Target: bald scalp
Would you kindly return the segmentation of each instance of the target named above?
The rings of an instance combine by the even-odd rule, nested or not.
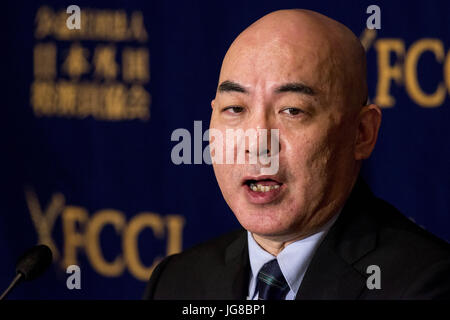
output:
[[[270,13],[256,21],[241,33],[234,41],[227,52],[223,61],[219,83],[224,80],[228,64],[246,54],[249,50],[257,48],[264,50],[269,46],[275,46],[288,48],[296,54],[304,50],[311,51],[318,59],[317,63],[321,68],[317,71],[321,73],[323,87],[328,87],[328,100],[324,103],[355,107],[360,107],[366,104],[367,99],[366,60],[365,51],[360,41],[351,30],[342,24],[332,19],[314,11],[299,9],[292,9],[288,10],[281,10]]]

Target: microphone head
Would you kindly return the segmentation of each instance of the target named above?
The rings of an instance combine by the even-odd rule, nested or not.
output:
[[[29,281],[34,279],[38,277],[51,265],[52,261],[52,253],[49,247],[45,245],[36,245],[26,251],[18,261],[16,265],[16,273],[21,273],[23,280]]]

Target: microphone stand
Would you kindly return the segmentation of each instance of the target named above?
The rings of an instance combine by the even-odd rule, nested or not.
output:
[[[8,288],[4,291],[0,297],[0,301],[4,299],[14,287],[18,284],[21,279],[23,275],[21,272],[18,272],[14,279],[12,281]]]

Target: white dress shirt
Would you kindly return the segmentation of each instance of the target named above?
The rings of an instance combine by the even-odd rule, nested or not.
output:
[[[257,275],[264,264],[276,258],[283,274],[288,284],[290,289],[284,300],[294,300],[310,262],[316,250],[327,233],[336,220],[339,214],[337,214],[329,221],[316,233],[305,238],[292,243],[287,246],[276,256],[269,253],[259,246],[252,235],[248,230],[248,241],[249,257],[251,269],[249,288],[247,300],[258,300],[258,293],[256,290]]]

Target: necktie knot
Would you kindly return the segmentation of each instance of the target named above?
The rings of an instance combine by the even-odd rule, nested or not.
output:
[[[273,259],[265,264],[259,271],[257,281],[258,299],[263,300],[280,300],[284,299],[289,290],[289,286],[284,277],[279,266],[277,259]]]

